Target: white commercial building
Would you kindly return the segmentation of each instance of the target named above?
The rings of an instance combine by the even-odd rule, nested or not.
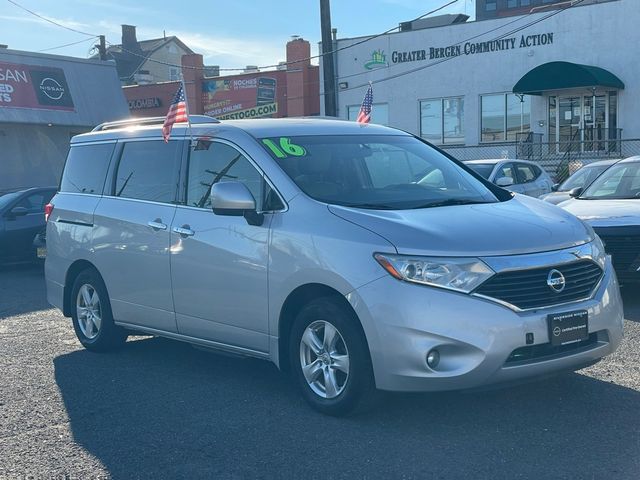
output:
[[[438,27],[420,29],[420,21],[404,26],[405,31],[369,38],[336,39],[336,91],[338,116],[355,120],[369,81],[373,82],[374,103],[372,121],[409,131],[443,147],[462,159],[515,156],[548,161],[551,168],[572,156],[586,159],[640,153],[640,129],[640,0],[613,0],[602,3],[580,4],[567,8],[483,21],[455,23]]]

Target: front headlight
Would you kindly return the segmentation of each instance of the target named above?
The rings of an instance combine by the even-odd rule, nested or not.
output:
[[[606,253],[604,243],[598,235],[594,233],[594,239],[591,243],[591,255],[593,260],[604,269],[605,267],[607,254]]]
[[[390,274],[400,280],[454,290],[468,294],[493,275],[495,272],[477,258],[451,258],[411,256],[377,253],[373,256],[383,268]]]

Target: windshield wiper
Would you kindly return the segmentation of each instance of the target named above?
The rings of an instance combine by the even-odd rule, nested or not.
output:
[[[467,199],[446,199],[448,200],[438,201],[434,202],[417,206],[411,208],[416,209],[449,206],[459,205],[478,204],[492,203],[485,201],[479,201]]]
[[[399,207],[388,205],[383,204],[363,203],[355,203],[353,204],[341,204],[344,206],[354,208],[374,209],[385,210],[395,210]]]

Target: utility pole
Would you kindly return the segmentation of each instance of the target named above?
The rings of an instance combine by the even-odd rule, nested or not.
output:
[[[324,87],[324,95],[325,115],[335,117],[337,113],[335,91],[335,78],[333,48],[330,8],[330,0],[320,0],[321,29],[322,47],[322,59]]]
[[[98,44],[94,46],[98,49],[99,55],[100,60],[106,61],[107,60],[106,49],[106,40],[104,35],[100,35],[99,38],[99,44]]]

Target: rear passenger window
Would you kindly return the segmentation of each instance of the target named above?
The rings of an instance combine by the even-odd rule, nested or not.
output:
[[[63,174],[60,187],[60,192],[98,194],[102,194],[107,172],[112,154],[116,143],[109,143],[107,144],[79,145],[71,147],[68,155]]]
[[[179,141],[171,141],[167,143],[160,141],[143,141],[126,143],[123,148],[121,159],[117,169],[114,196],[166,203],[174,203],[176,199],[179,169],[180,154],[183,142]]]
[[[256,201],[257,210],[261,212],[266,194],[264,189],[266,183],[261,174],[241,153],[231,146],[216,142],[201,142],[190,155],[187,191],[187,205],[202,208],[211,208],[210,197],[211,186],[216,183],[226,181],[237,181],[246,185]]]

